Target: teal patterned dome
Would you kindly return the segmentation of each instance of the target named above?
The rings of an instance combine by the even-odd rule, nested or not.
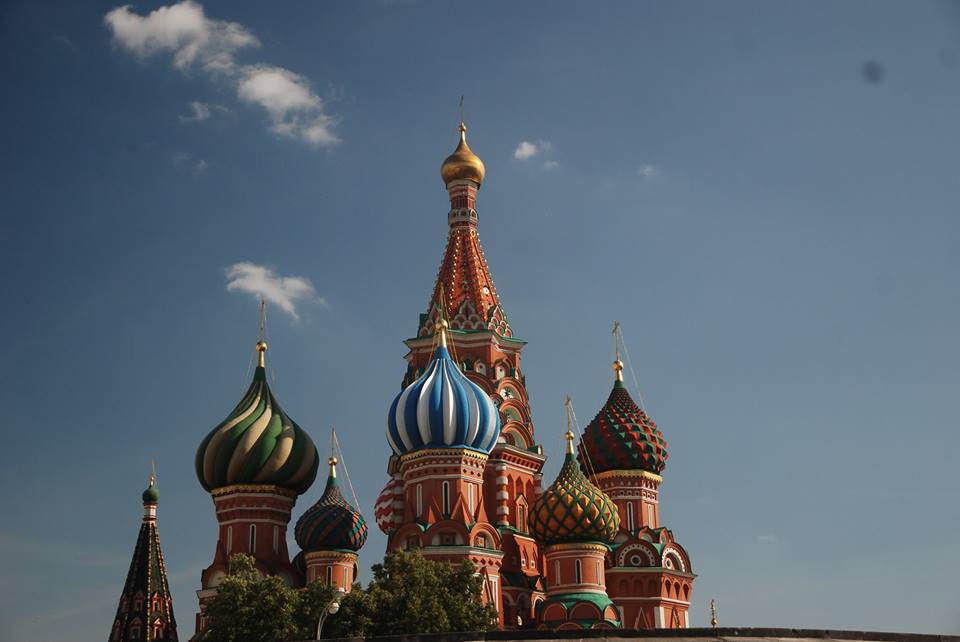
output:
[[[303,494],[315,480],[319,462],[316,448],[309,435],[294,422],[281,408],[267,382],[263,354],[267,347],[263,341],[256,345],[261,358],[251,384],[243,398],[229,416],[209,433],[198,448],[195,460],[196,475],[201,484],[208,492],[221,487],[240,484],[274,485]]]
[[[320,550],[347,550],[356,552],[363,546],[367,538],[368,528],[362,515],[343,497],[336,474],[336,458],[330,457],[330,472],[325,489],[320,499],[301,516],[295,527],[295,539],[303,551],[308,552]]]

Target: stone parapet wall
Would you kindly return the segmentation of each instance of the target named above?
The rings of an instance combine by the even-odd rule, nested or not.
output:
[[[625,642],[642,639],[653,642],[659,640],[674,642],[822,642],[826,641],[887,642],[960,642],[960,635],[947,635],[835,630],[770,628],[692,628],[688,629],[649,629],[561,631],[498,631],[483,633],[459,633],[376,637],[372,638],[346,638],[329,642],[360,642],[364,640],[383,642],[556,642],[574,640],[597,640],[605,642]]]

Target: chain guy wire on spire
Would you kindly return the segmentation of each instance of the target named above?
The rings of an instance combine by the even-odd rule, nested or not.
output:
[[[360,508],[360,504],[352,483],[340,443],[336,435],[335,427],[331,426],[331,452],[337,457],[347,483],[354,501],[354,506],[358,511]]]
[[[621,325],[619,321],[614,321],[613,331],[614,339],[614,347],[617,360],[620,360],[620,348],[623,348],[626,363],[630,370],[632,381],[634,385],[634,391],[637,397],[640,408],[645,414],[647,413],[642,393],[639,385],[639,381],[632,362],[626,342],[623,338]]]
[[[571,397],[567,395],[565,403],[567,410],[567,415],[568,431],[570,431],[571,422],[576,431],[575,433],[579,439],[581,445],[583,442],[583,434],[574,410]],[[588,452],[586,448],[577,448],[582,456],[582,462],[586,467],[585,473],[591,477],[595,474],[594,468]]]

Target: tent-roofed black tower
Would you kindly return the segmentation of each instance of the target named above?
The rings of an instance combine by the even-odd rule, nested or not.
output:
[[[125,583],[109,638],[109,642],[160,640],[178,642],[177,629],[167,577],[157,529],[156,513],[159,497],[155,476],[151,474],[148,488],[142,494],[144,510],[143,520]]]

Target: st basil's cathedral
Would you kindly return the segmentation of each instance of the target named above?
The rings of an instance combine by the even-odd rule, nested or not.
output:
[[[415,337],[406,340],[408,364],[399,394],[387,406],[388,480],[375,505],[375,523],[387,536],[387,551],[418,549],[427,559],[449,562],[472,561],[483,580],[483,600],[497,610],[501,628],[581,629],[586,628],[687,628],[694,575],[688,553],[661,524],[659,489],[668,455],[663,433],[626,391],[619,359],[615,361],[612,391],[577,443],[568,425],[566,456],[555,482],[543,489],[542,471],[546,458],[536,438],[520,355],[526,343],[514,334],[495,288],[479,239],[477,197],[486,169],[467,144],[465,124],[461,122],[459,146],[440,166],[450,203],[447,244],[427,309],[420,316]],[[194,461],[199,484],[211,495],[219,529],[212,562],[201,574],[195,629],[198,634],[209,624],[203,610],[227,574],[229,556],[242,552],[252,555],[259,570],[299,587],[316,580],[349,592],[358,577],[358,552],[367,539],[367,521],[340,491],[336,458],[331,456],[324,493],[297,521],[293,532],[300,551],[291,558],[286,535],[296,501],[315,481],[321,462],[313,439],[281,407],[265,376],[266,341],[257,344],[258,363],[250,386],[233,411],[202,440]],[[156,529],[157,492],[153,480],[144,496],[145,518],[109,640],[177,640],[177,632]]]

